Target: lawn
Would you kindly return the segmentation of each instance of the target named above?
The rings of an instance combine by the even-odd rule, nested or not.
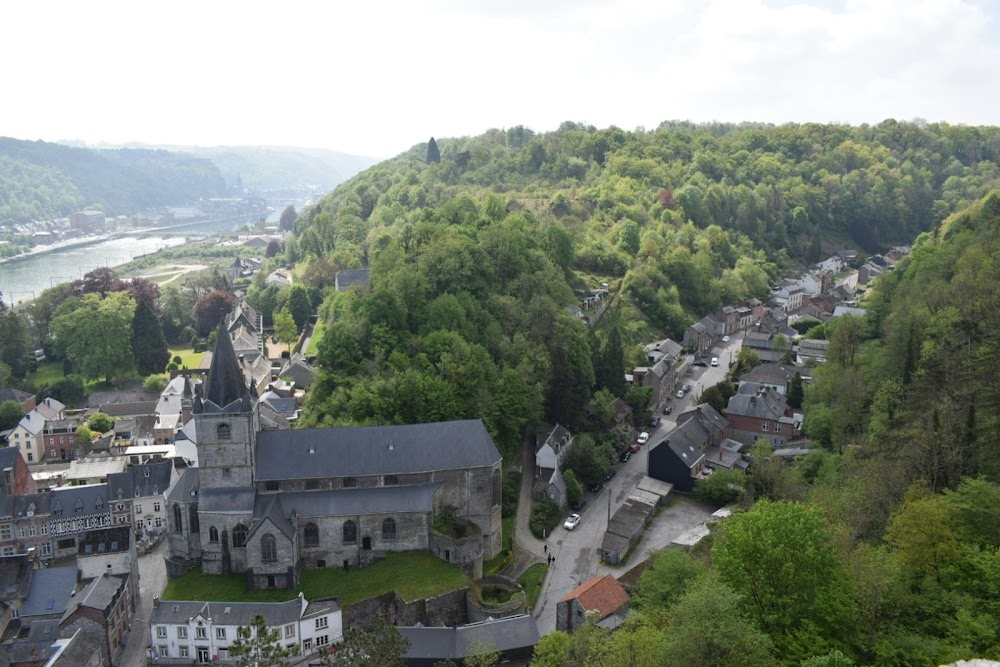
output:
[[[524,590],[526,595],[526,603],[529,609],[533,607],[536,603],[540,594],[541,586],[548,568],[546,564],[536,563],[527,569],[517,580]]]
[[[180,356],[182,360],[181,367],[185,367],[189,369],[198,369],[206,352],[194,352],[192,348],[188,346],[180,346],[176,345],[168,347],[171,361],[176,356]]]
[[[192,600],[248,602],[278,602],[292,599],[301,591],[307,600],[337,595],[342,605],[351,604],[393,590],[408,601],[429,597],[466,586],[470,582],[457,566],[450,565],[426,551],[389,553],[386,558],[365,568],[352,568],[350,572],[344,572],[341,568],[303,569],[299,588],[293,591],[275,590],[246,591],[246,576],[236,575],[229,577],[203,575],[198,570],[169,581],[162,595],[163,600]]]
[[[47,362],[38,365],[37,370],[28,375],[27,379],[33,386],[38,387],[56,382],[64,377],[62,362]]]
[[[318,345],[323,335],[325,324],[321,319],[316,324],[312,335],[310,338],[309,344],[306,351],[306,357],[315,357],[318,353]]]

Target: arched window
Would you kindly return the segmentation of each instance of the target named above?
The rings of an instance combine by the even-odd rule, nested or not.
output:
[[[265,562],[272,562],[277,560],[276,540],[272,534],[268,533],[261,537],[261,559]]]
[[[193,504],[189,508],[189,524],[191,533],[196,533],[200,532],[200,528],[197,509]]]
[[[306,547],[315,547],[319,546],[319,533],[318,526],[314,523],[307,523],[304,529],[304,542]]]
[[[357,541],[357,526],[354,521],[348,520],[343,525],[343,544],[355,544]]]
[[[502,493],[501,474],[499,470],[494,470],[492,477],[492,498],[493,506],[499,506],[502,501]]]
[[[210,526],[209,531],[209,543],[219,543],[219,534],[217,528],[214,526]]]
[[[396,523],[392,518],[388,518],[383,521],[382,528],[382,540],[395,540],[397,537],[397,532]]]
[[[180,506],[175,504],[173,507],[173,526],[174,532],[179,533],[183,533],[182,518],[182,512]]]
[[[248,530],[246,527],[241,524],[237,524],[233,529],[232,534],[232,540],[234,548],[246,546]]]
[[[216,436],[218,441],[230,441],[232,436],[231,430],[231,426],[227,423],[222,423],[218,425],[216,430],[217,432]]]

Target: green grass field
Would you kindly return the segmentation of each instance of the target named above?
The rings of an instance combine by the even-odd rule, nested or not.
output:
[[[365,568],[352,568],[350,572],[344,572],[341,568],[303,569],[299,588],[293,590],[263,590],[251,592],[246,591],[246,577],[238,575],[228,577],[208,576],[196,571],[169,581],[162,595],[163,600],[231,601],[240,602],[277,602],[292,599],[301,591],[307,599],[337,596],[343,606],[393,590],[408,601],[437,595],[466,586],[470,581],[457,566],[449,565],[427,551],[389,553],[386,558]]]
[[[526,603],[530,609],[536,604],[540,593],[541,586],[548,568],[546,564],[536,563],[530,567],[518,578],[518,582],[524,589],[526,596]]]
[[[168,347],[171,360],[175,356],[179,356],[183,359],[181,366],[190,369],[198,369],[206,352],[194,352],[190,346],[182,346],[176,345]]]
[[[63,366],[61,362],[48,362],[39,364],[35,372],[29,373],[27,378],[30,383],[36,387],[38,387],[46,384],[50,384],[63,378]]]

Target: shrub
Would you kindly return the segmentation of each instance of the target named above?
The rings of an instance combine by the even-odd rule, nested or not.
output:
[[[172,361],[179,366],[183,363],[183,358],[179,355],[177,355],[173,357]]]
[[[197,333],[195,329],[190,326],[186,326],[180,331],[179,338],[180,342],[189,342],[194,343],[197,339]]]
[[[179,368],[177,364],[173,362],[172,362],[167,365],[166,369],[168,372],[178,370],[178,367]]]
[[[535,504],[532,510],[529,526],[532,533],[537,537],[542,539],[552,531],[558,524],[561,517],[561,513],[559,508],[551,499],[545,499]]]
[[[739,498],[745,488],[746,476],[743,472],[716,471],[710,476],[697,482],[694,492],[696,499],[703,503],[718,507],[728,504]]]
[[[166,385],[166,378],[162,375],[151,375],[145,379],[143,386],[144,390],[157,393],[162,392]]]

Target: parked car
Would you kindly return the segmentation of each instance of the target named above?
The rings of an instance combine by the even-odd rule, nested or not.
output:
[[[632,443],[629,448],[629,449],[632,453],[636,453],[640,451],[640,445],[637,443]]]
[[[663,409],[663,414],[666,415],[670,415],[672,412],[672,406],[670,405],[666,405]]]
[[[564,523],[564,527],[568,530],[572,530],[580,523],[581,519],[580,514],[571,514]]]
[[[676,393],[676,397],[680,399],[684,397],[685,393],[683,389],[679,389]]]
[[[650,423],[650,427],[654,429],[658,428],[661,422],[661,418],[655,416],[651,418]]]
[[[724,343],[728,343],[730,340],[730,336],[726,335],[727,336],[723,336],[722,341]]]
[[[586,506],[587,502],[585,499],[581,498],[574,503],[569,504],[570,509],[578,512],[582,510]]]
[[[599,481],[592,484],[590,484],[588,488],[590,491],[595,493],[600,492],[603,487],[603,481]]]
[[[631,457],[632,453],[630,450],[626,450],[621,453],[619,460],[620,462],[625,463],[629,461]]]
[[[687,384],[683,384],[681,388],[681,390],[684,394],[688,393],[691,389],[691,386]]]
[[[606,475],[603,481],[606,482],[610,481],[617,473],[617,468],[610,466]]]
[[[711,364],[712,367],[717,367],[718,365],[718,358],[716,357],[712,357]]]
[[[647,432],[641,432],[638,437],[637,440],[638,444],[644,444],[648,441],[649,437],[649,433]]]
[[[702,367],[707,367],[707,365],[704,361],[698,360],[700,361],[696,361],[692,364],[695,366]]]

